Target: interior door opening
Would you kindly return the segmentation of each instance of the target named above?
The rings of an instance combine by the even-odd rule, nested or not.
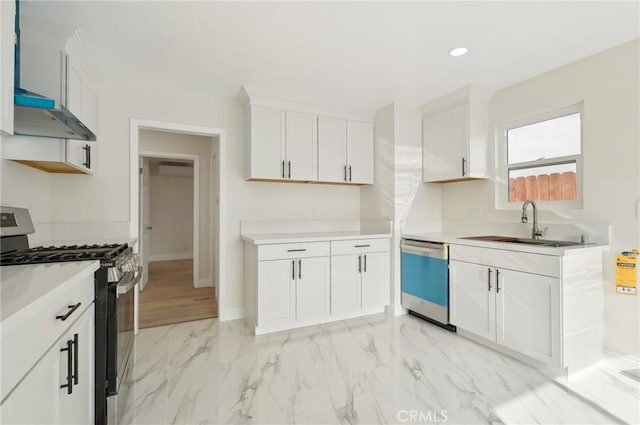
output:
[[[145,328],[218,316],[218,302],[215,278],[218,274],[216,230],[219,223],[217,187],[217,151],[215,141],[210,137],[197,136],[141,129],[139,158],[140,166],[139,191],[139,238],[143,273],[140,289],[139,301],[138,328]]]

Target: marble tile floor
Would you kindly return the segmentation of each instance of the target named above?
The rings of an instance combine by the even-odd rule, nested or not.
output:
[[[388,317],[378,315],[255,337],[243,321],[221,322],[211,319],[141,330],[136,339],[134,355],[135,363],[130,379],[131,393],[123,420],[125,424],[390,424],[413,423],[488,424],[601,424],[624,423],[633,419],[633,414],[623,415],[607,411],[607,396],[601,399],[602,405],[532,367],[411,316]],[[638,388],[625,384],[624,391],[635,392],[635,404],[624,408],[637,410],[639,405]],[[592,388],[605,382],[615,386],[610,376],[599,375],[599,383],[582,386]]]

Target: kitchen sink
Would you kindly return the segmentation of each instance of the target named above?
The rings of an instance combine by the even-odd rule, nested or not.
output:
[[[476,240],[481,241],[500,242],[513,243],[529,245],[549,247],[561,247],[583,245],[579,242],[537,239],[522,238],[490,235],[491,236],[481,236],[465,237],[461,239]]]

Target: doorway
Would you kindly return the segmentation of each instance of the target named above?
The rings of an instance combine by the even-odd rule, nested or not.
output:
[[[143,264],[143,282],[139,287],[136,312],[138,328],[199,319],[217,315],[222,296],[221,277],[225,271],[223,253],[219,248],[225,231],[219,227],[223,219],[220,207],[223,203],[224,172],[221,161],[224,130],[158,122],[132,120],[131,148],[133,170],[141,177],[132,181],[131,230],[139,238],[138,248]],[[178,174],[182,180],[181,192],[193,193],[191,200],[181,199],[183,205],[189,203],[193,205],[193,218],[188,224],[185,215],[164,217],[176,227],[192,227],[190,244],[176,236],[172,249],[155,249],[159,236],[153,220],[153,196],[145,197],[145,192],[153,193],[153,174],[159,174],[159,166],[163,166],[163,174]],[[154,308],[160,317],[148,319],[150,298],[159,303]],[[184,312],[163,302],[161,298],[181,305]],[[150,145],[146,142],[151,136],[159,141],[157,145]],[[189,142],[196,142],[198,153],[189,147]],[[185,180],[191,182],[191,190],[185,189]],[[163,288],[154,297],[152,284],[157,289]],[[183,282],[180,290],[177,282]],[[161,197],[168,198],[163,191]]]
[[[200,270],[200,228],[211,228],[210,223],[203,224],[200,216],[201,190],[201,178],[207,179],[212,167],[209,163],[201,168],[199,155],[140,151],[140,185],[141,247],[143,270],[140,291],[139,327],[144,328],[208,318],[217,317],[217,304],[210,274],[203,279]],[[202,187],[205,197],[209,196],[210,187]]]

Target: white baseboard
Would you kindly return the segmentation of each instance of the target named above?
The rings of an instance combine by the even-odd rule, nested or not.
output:
[[[218,317],[220,321],[227,321],[232,320],[241,319],[245,317],[245,311],[244,307],[237,307],[235,308],[228,308],[220,311]]]
[[[207,278],[205,279],[200,279],[200,280],[196,282],[194,286],[197,288],[209,287],[213,287],[214,286],[211,281],[212,280]]]
[[[151,255],[149,259],[150,262],[158,261],[162,261],[181,260],[193,259],[193,254],[191,253],[179,253],[177,254],[163,254]]]

